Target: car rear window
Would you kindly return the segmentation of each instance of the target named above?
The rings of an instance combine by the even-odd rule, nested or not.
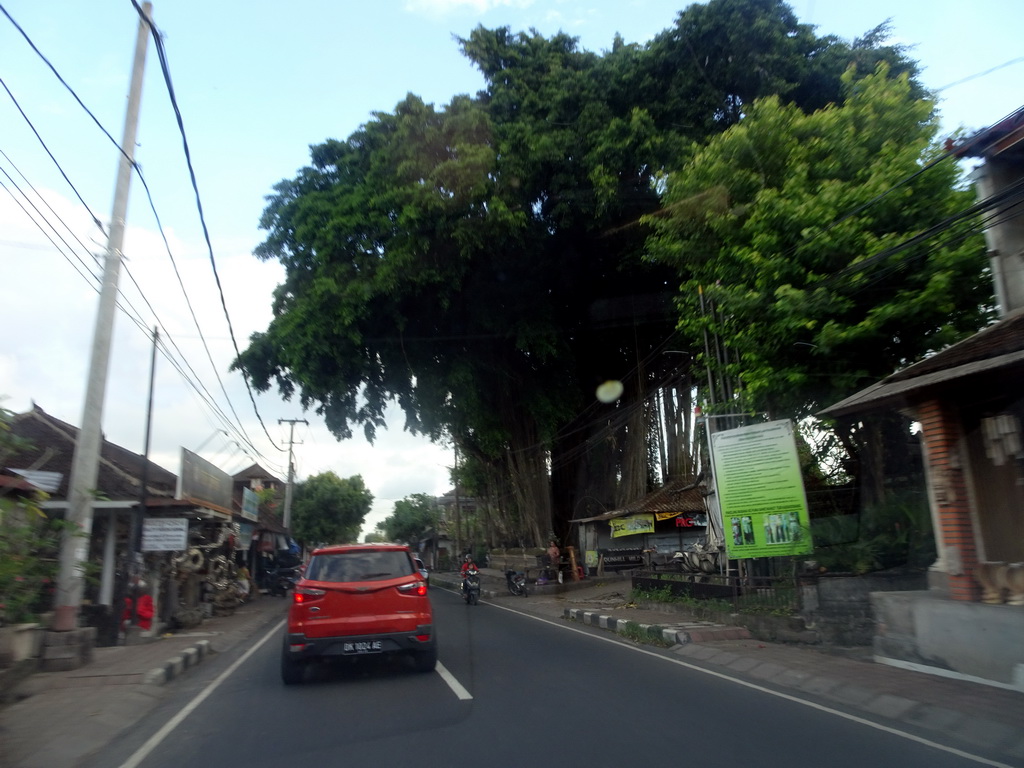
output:
[[[306,572],[306,578],[315,581],[340,583],[384,580],[414,573],[412,562],[408,553],[403,551],[389,550],[383,551],[364,550],[360,551],[318,554],[312,557]]]

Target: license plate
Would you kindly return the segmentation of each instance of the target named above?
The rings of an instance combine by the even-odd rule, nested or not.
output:
[[[372,641],[365,641],[345,642],[343,645],[343,652],[346,654],[363,654],[378,653],[383,650],[382,640],[374,640]]]

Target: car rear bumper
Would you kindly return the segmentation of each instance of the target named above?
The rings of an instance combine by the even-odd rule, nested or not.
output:
[[[436,645],[436,637],[431,625],[422,625],[414,631],[408,632],[317,638],[308,638],[302,633],[290,633],[286,635],[285,648],[294,659],[301,659],[319,657],[335,657],[369,655],[411,651],[428,651]]]

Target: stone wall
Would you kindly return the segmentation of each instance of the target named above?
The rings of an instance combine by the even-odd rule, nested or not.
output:
[[[843,646],[869,646],[873,644],[876,630],[876,619],[870,596],[874,592],[888,592],[925,589],[927,585],[927,574],[923,573],[882,573],[859,576],[837,576],[819,577],[814,582],[802,585],[802,616],[807,628],[818,633],[823,643]]]

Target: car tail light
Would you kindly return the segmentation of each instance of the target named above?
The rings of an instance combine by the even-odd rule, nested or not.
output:
[[[326,590],[315,589],[307,587],[296,587],[293,592],[293,600],[294,604],[303,604],[321,599],[326,594]]]
[[[400,585],[397,588],[400,593],[407,594],[411,594],[417,596],[423,596],[427,595],[428,589],[427,584],[422,581],[418,581],[412,583]]]

